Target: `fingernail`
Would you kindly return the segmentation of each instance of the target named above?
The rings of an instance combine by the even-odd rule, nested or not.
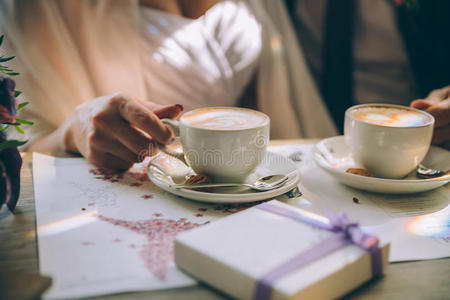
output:
[[[182,112],[184,108],[182,104],[175,104],[176,108],[177,106]]]

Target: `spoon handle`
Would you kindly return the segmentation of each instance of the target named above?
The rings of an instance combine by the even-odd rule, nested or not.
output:
[[[242,186],[246,186],[246,184],[234,183],[223,183],[211,184],[207,183],[205,184],[176,184],[170,185],[170,187],[178,189],[181,188],[203,188],[222,187],[227,187]]]

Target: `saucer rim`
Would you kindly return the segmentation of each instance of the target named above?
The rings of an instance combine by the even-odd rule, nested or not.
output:
[[[151,175],[150,169],[152,166],[151,162],[147,167],[147,176],[152,182],[160,188],[174,195],[182,197],[190,200],[213,203],[246,203],[260,201],[270,199],[282,195],[287,192],[288,192],[299,185],[301,178],[301,174],[295,163],[288,158],[280,154],[266,150],[266,155],[273,155],[282,157],[291,164],[294,170],[287,175],[292,176],[287,184],[272,190],[263,192],[231,194],[204,192],[191,190],[184,188],[178,189],[172,188],[166,183]],[[214,199],[204,199],[210,197]]]
[[[323,144],[327,141],[335,140],[342,141],[346,136],[341,135],[337,136],[323,139],[315,144],[313,150],[313,158],[315,163],[320,167],[325,170],[332,172],[333,174],[342,175],[362,181],[373,182],[373,181],[389,183],[396,184],[433,183],[443,182],[450,181],[450,174],[443,176],[435,178],[423,179],[394,179],[374,177],[363,176],[350,173],[337,169],[333,168],[328,165],[323,164],[316,158],[316,154],[323,157],[318,147],[319,144]],[[439,147],[432,145],[431,144],[430,148],[439,148]],[[327,160],[324,158],[325,162]]]

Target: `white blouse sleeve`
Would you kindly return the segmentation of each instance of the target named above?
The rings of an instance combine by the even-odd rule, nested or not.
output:
[[[224,1],[215,9],[208,12],[205,17],[205,23],[215,22],[204,27],[210,29],[211,33],[219,43],[234,75],[232,79],[233,85],[230,91],[234,92],[235,99],[239,99],[257,68],[261,51],[261,27],[259,21],[255,17],[244,1]],[[220,15],[221,17],[215,16]]]

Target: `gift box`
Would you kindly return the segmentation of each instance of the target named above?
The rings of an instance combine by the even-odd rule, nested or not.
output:
[[[375,276],[381,275],[388,263],[389,244],[379,245],[377,238],[364,233],[358,224],[352,222],[344,215],[322,217],[278,201],[272,200],[195,229],[180,234],[175,241],[175,261],[180,268],[197,279],[233,297],[240,299],[332,299],[344,295]]]

